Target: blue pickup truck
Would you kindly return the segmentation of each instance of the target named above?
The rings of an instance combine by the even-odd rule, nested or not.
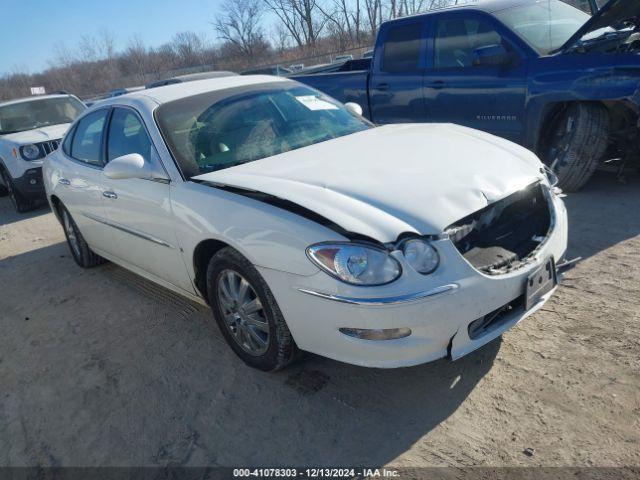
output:
[[[384,23],[379,31],[369,70],[293,76],[297,80],[314,87],[343,102],[355,102],[361,106],[366,117],[378,124],[416,122],[451,122],[490,132],[518,143],[536,152],[557,173],[562,189],[573,192],[583,186],[603,160],[619,159],[630,165],[640,157],[640,0],[611,0],[593,17],[559,0],[479,0],[474,3],[437,10]]]

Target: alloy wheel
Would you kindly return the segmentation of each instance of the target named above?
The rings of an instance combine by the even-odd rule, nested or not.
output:
[[[217,282],[217,298],[223,317],[225,326],[234,340],[243,350],[251,355],[258,356],[262,355],[268,350],[270,330],[263,307],[257,294],[247,279],[234,270],[226,269],[220,272]]]
[[[64,228],[67,235],[68,241],[74,254],[79,258],[81,254],[80,247],[74,226],[70,217],[70,216],[66,210],[63,213],[63,218]]]

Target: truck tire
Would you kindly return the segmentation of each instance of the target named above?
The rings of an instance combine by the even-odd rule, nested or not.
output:
[[[232,247],[226,247],[215,254],[209,262],[207,272],[207,293],[214,317],[225,339],[234,352],[249,366],[265,371],[279,370],[285,367],[296,357],[298,350],[280,309],[268,285],[252,263]]]
[[[543,161],[553,169],[559,180],[558,186],[565,191],[572,192],[576,191],[586,184],[596,169],[606,149],[608,143],[610,118],[606,109],[602,105],[585,103],[576,103],[571,105],[557,116],[553,121],[549,131],[551,136],[542,154]]]
[[[33,201],[29,200],[22,195],[15,187],[10,177],[4,170],[0,170],[0,175],[2,175],[3,179],[4,186],[9,197],[17,213],[24,213],[29,211],[33,209],[35,205]]]

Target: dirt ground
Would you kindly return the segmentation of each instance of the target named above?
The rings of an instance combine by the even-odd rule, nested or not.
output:
[[[556,296],[541,311],[484,348],[456,362],[443,361],[399,370],[364,369],[309,355],[284,372],[266,374],[248,368],[227,348],[208,311],[111,264],[83,271],[70,258],[61,229],[52,214],[44,208],[26,215],[14,214],[6,197],[0,200],[0,465],[82,466],[87,465],[238,465],[497,466],[639,466],[640,454],[640,178],[629,179],[625,185],[602,173],[584,190],[565,199],[570,213],[570,256],[584,256],[584,261],[568,274]],[[526,448],[534,449],[533,457],[523,453]]]

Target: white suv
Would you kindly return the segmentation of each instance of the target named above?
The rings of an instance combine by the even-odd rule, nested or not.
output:
[[[28,211],[41,199],[45,198],[41,169],[44,157],[57,149],[61,138],[71,123],[86,107],[77,97],[66,94],[58,94],[13,100],[0,103],[0,196],[9,195],[17,211],[22,212]]]

